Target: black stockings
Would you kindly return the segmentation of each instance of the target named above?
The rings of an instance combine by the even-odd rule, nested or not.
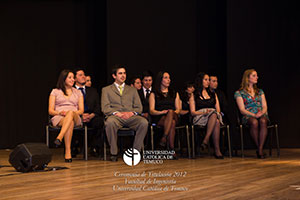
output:
[[[218,119],[217,120],[217,116],[214,112],[209,118],[207,124],[206,135],[203,141],[204,144],[208,144],[209,143],[209,139],[211,135],[212,134],[213,134],[213,138],[215,150],[215,154],[218,156],[220,156],[222,155],[220,151],[219,143],[220,139],[220,123]]]
[[[259,155],[263,155],[263,148],[267,135],[267,123],[268,121],[266,117],[262,117],[258,119],[252,117],[248,119],[248,124],[250,128],[250,133],[258,149]],[[260,131],[259,129],[260,126]]]
[[[169,110],[168,113],[159,120],[158,125],[159,126],[164,128],[164,135],[162,139],[161,138],[161,142],[165,143],[168,137],[169,141],[169,144],[171,149],[174,149],[175,130],[175,126],[176,126],[178,119],[178,115],[173,111],[175,110]]]

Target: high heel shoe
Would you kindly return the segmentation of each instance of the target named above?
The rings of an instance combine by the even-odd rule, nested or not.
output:
[[[208,149],[208,144],[204,143],[202,143],[200,147],[203,152],[205,149]]]
[[[172,154],[172,160],[178,160],[177,154],[176,153],[174,149],[172,149],[170,150],[175,152]]]
[[[66,159],[65,157],[65,162],[67,163],[71,163],[72,162],[72,158]]]
[[[265,159],[266,158],[265,155],[266,154],[260,155],[258,150],[257,152],[256,150],[257,158],[260,159]]]
[[[217,159],[224,159],[224,156],[222,155],[219,156],[215,154],[214,153],[214,157]]]
[[[167,138],[168,135],[165,135],[165,133],[161,139],[160,143],[158,144],[162,147],[165,147],[166,146]]]
[[[62,143],[62,141],[57,138],[54,142],[54,144],[57,146],[55,147],[59,147]]]

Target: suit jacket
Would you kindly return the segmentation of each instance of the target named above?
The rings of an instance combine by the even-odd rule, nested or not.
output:
[[[114,83],[110,85],[103,88],[102,87],[101,104],[102,112],[107,116],[112,115],[115,111],[122,112],[134,112],[141,113],[143,108],[142,107],[141,101],[136,89],[127,85],[125,85],[122,96],[121,96],[119,91],[115,85]]]
[[[149,100],[146,99],[144,93],[143,89],[142,87],[139,91],[138,89],[138,93],[140,97],[140,98],[143,108],[142,114],[143,113],[149,113]]]
[[[85,95],[84,101],[88,108],[84,113],[94,113],[95,115],[93,119],[88,123],[87,122],[88,127],[90,127],[97,128],[102,126],[102,115],[100,107],[99,95],[96,89],[91,87],[85,87],[86,97]]]
[[[217,94],[220,106],[221,112],[223,112],[225,114],[229,113],[228,112],[228,106],[227,99],[223,91],[222,90],[216,89],[215,92]]]
[[[99,95],[96,89],[95,88],[87,87],[86,88],[86,95],[85,100],[88,107],[88,109],[87,113],[93,113],[97,116],[100,116],[101,112],[100,106]]]

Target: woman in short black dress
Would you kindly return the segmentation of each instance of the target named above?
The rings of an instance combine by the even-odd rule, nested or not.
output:
[[[217,159],[223,159],[223,155],[220,151],[219,143],[220,133],[220,120],[222,123],[220,112],[220,108],[218,99],[216,94],[212,92],[208,89],[209,85],[209,77],[207,74],[200,72],[197,76],[195,83],[196,88],[193,94],[190,99],[190,111],[193,117],[193,124],[196,125],[206,126],[206,134],[204,139],[201,145],[202,149],[207,148],[208,146],[210,136],[213,135],[213,138],[215,150],[215,154],[214,154]]]
[[[154,90],[150,95],[149,100],[149,107],[150,113],[152,117],[153,122],[159,126],[164,128],[164,134],[160,142],[160,146],[166,146],[167,141],[168,141],[171,149],[173,150],[174,148],[175,131],[175,127],[178,121],[178,115],[180,111],[180,101],[179,94],[173,90],[169,88],[171,80],[168,72],[159,72],[156,78],[156,82]]]
[[[180,119],[180,123],[184,125],[187,124],[189,124],[190,118],[190,112],[189,101],[190,97],[195,90],[195,88],[194,83],[189,81],[185,83],[183,91],[182,90],[180,94],[181,104]]]

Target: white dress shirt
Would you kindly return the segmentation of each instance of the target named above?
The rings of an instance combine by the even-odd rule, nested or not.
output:
[[[145,90],[147,90],[143,85],[142,89],[143,88],[144,97],[146,98],[147,91]],[[151,87],[148,89],[151,94],[152,88],[152,87]]]

